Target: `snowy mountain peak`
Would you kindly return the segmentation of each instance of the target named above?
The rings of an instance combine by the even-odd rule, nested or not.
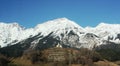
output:
[[[74,27],[72,26],[76,27],[83,28],[79,26],[79,25],[72,21],[66,18],[59,18],[57,19],[48,21],[42,24],[37,25],[37,27],[42,26],[40,25],[46,26],[44,25],[55,26],[62,28],[65,27]]]
[[[108,23],[100,22],[102,23],[98,24],[98,26],[110,25]]]
[[[0,44],[2,47],[7,45],[7,44],[11,43],[16,40],[19,40],[20,33],[24,30],[23,29],[18,23],[0,23]]]
[[[107,28],[105,27],[109,28],[111,27],[114,28],[119,28],[120,26],[120,24],[113,24],[103,23],[103,22],[99,24],[95,27],[98,28],[103,28],[101,27]]]
[[[7,29],[5,28],[11,29],[9,28],[13,29],[11,28],[16,28],[20,30],[24,28],[22,27],[17,23],[5,23],[1,22],[0,24],[0,28]]]
[[[74,31],[78,30],[82,32],[84,32],[84,29],[74,22],[66,18],[61,18],[57,19],[45,22],[46,23],[39,24],[35,27],[35,31],[38,33],[39,32],[41,32],[45,35],[47,35],[52,32],[59,33],[61,33],[67,30],[70,31],[70,30],[74,30]]]
[[[120,33],[120,29],[119,31],[120,27],[120,24],[109,24],[105,23],[101,23],[96,27],[95,27],[97,30],[104,31],[112,33]]]

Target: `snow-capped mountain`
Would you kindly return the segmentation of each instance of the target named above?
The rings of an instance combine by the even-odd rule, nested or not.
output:
[[[32,33],[30,32],[34,29],[25,29],[22,27],[17,23],[0,23],[0,46],[3,47],[8,45],[12,45],[21,41],[27,38],[29,38],[29,37],[33,32]]]
[[[103,40],[108,40],[108,38],[109,38],[111,42],[120,43],[120,38],[118,37],[120,33],[120,24],[110,24],[104,23],[100,23],[99,25],[93,28],[94,27],[87,27],[85,28],[86,32],[93,33],[100,37],[102,41]]]
[[[41,35],[45,36],[51,33],[52,32],[56,34],[57,37],[58,35],[61,39],[60,33],[64,33],[62,34],[68,33],[72,30],[75,32],[84,32],[84,29],[72,21],[69,20],[65,18],[60,18],[62,19],[57,19],[50,21],[47,22],[42,24],[38,24],[34,29],[35,32],[37,33],[41,32],[42,34]],[[67,29],[67,33],[66,31]]]
[[[0,43],[1,47],[4,47],[9,45],[20,44],[27,44],[31,45],[28,47],[33,49],[36,48],[53,47],[57,44],[59,43],[63,46],[79,48],[83,47],[91,49],[92,48],[99,46],[103,44],[107,44],[106,41],[108,41],[113,42],[117,44],[120,44],[120,24],[110,24],[102,23],[95,27],[88,27],[84,28],[80,26],[73,21],[70,20],[66,18],[58,18],[60,19],[51,20],[46,22],[42,24],[38,24],[37,26],[33,28],[25,29],[18,24],[16,23],[8,23],[10,24],[4,23],[0,23]]]
[[[0,23],[0,45],[3,47],[10,43],[18,41],[19,39],[19,36],[23,30],[23,28],[19,26],[20,25],[16,23],[8,24],[4,23]],[[17,38],[18,40],[16,40]]]

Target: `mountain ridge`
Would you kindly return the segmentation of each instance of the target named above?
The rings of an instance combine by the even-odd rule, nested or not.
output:
[[[34,43],[39,43],[43,38],[48,37],[46,38],[52,37],[52,39],[54,39],[62,44],[65,44],[69,46],[74,47],[81,48],[79,47],[93,48],[96,44],[97,46],[105,43],[101,43],[104,41],[102,40],[108,40],[108,37],[110,37],[111,42],[116,42],[116,43],[120,44],[119,41],[120,43],[120,38],[117,36],[120,32],[119,27],[120,29],[120,24],[112,24],[100,23],[98,26],[94,27],[90,27],[90,28],[88,27],[84,28],[80,26],[74,22],[66,18],[59,18],[57,19],[48,21],[44,23],[40,24],[39,24],[35,27],[33,28],[25,29],[18,24],[16,23],[8,23],[14,26],[16,30],[12,30],[13,28],[9,29],[9,30],[7,28],[4,29],[7,29],[4,33],[3,27],[4,28],[6,26],[0,27],[1,30],[0,31],[1,42],[0,40],[1,47],[4,47],[10,44],[11,45],[13,45],[25,40],[28,38],[34,37],[35,35],[36,37],[37,34],[39,38],[35,40],[34,39],[31,43],[31,47]],[[49,41],[47,39],[42,42],[43,45],[46,42],[44,41]],[[6,25],[9,25],[5,23],[3,23]],[[6,33],[8,34],[5,35],[3,34]],[[4,36],[6,36],[8,37],[6,37],[4,38]],[[17,29],[18,27],[19,29],[19,30]],[[39,36],[41,36],[43,37],[39,37]],[[1,22],[0,25],[2,24]],[[8,31],[10,30],[12,31]],[[117,42],[116,41],[117,38]]]

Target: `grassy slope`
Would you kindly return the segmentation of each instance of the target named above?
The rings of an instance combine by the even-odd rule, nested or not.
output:
[[[15,66],[56,66],[52,63],[37,63],[33,64],[29,61],[31,60],[28,60],[20,58],[16,58],[11,61],[15,64],[17,65]],[[92,66],[118,66],[118,65],[112,62],[106,61],[97,61],[99,62],[94,62],[94,65]],[[70,66],[84,66],[80,64],[79,64],[73,64]],[[59,65],[57,66],[61,66],[63,65]],[[84,65],[86,66],[87,66],[89,65]]]

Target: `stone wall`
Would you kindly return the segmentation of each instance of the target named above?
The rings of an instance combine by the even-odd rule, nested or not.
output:
[[[47,51],[47,57],[48,61],[53,61],[51,62],[57,61],[57,62],[61,61],[65,61],[66,60],[65,55],[66,57],[66,51],[61,48],[52,48],[48,50]]]

